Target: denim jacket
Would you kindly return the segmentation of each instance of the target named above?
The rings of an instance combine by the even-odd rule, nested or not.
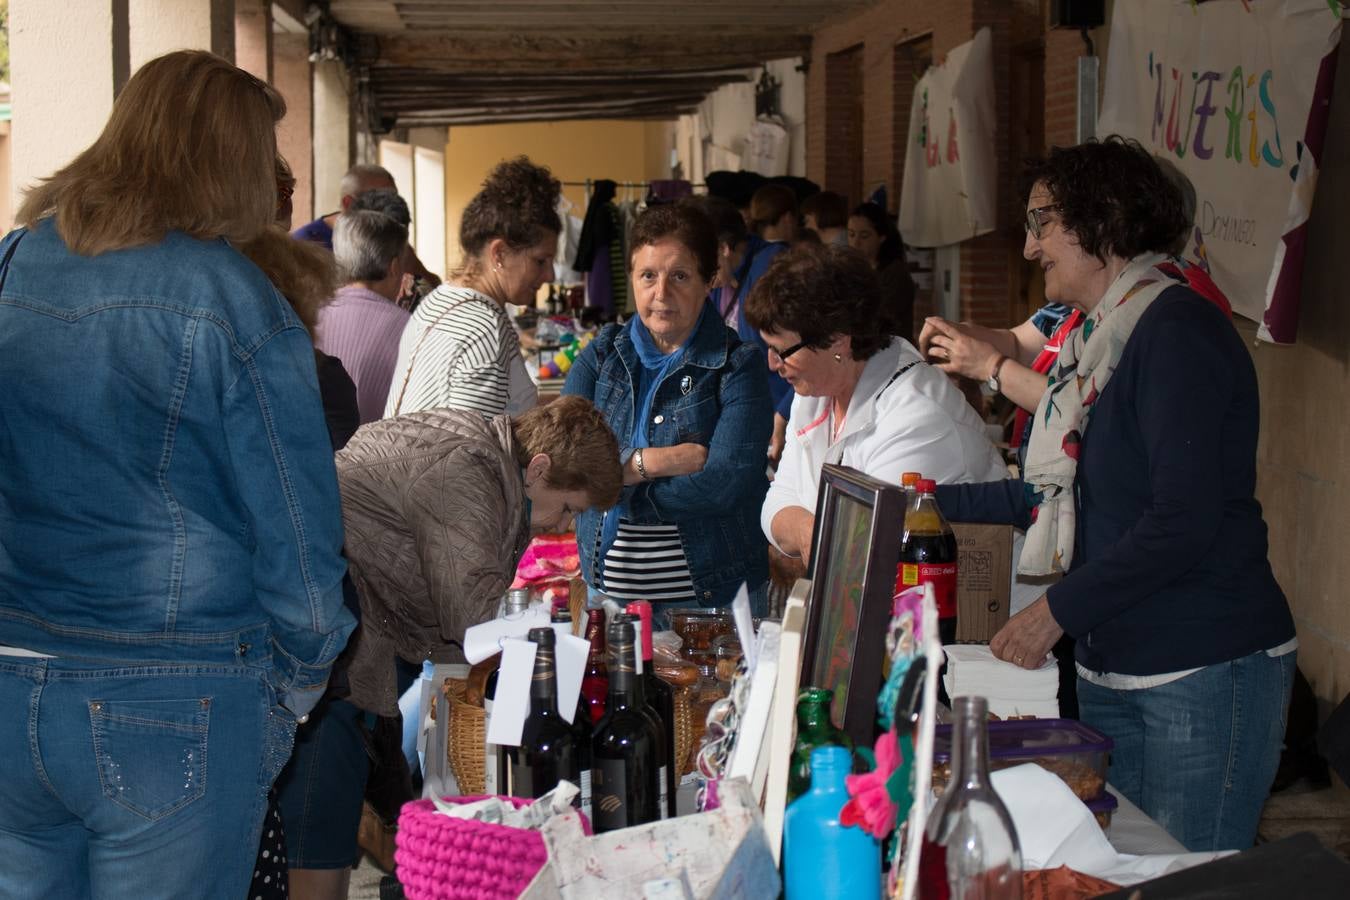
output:
[[[658,386],[652,405],[648,434],[651,447],[693,442],[709,447],[703,471],[691,475],[657,479],[625,487],[620,503],[627,519],[639,524],[677,524],[699,605],[726,606],[744,580],[753,590],[768,579],[767,543],[757,523],[767,487],[766,454],[773,426],[765,356],[760,349],[742,342],[713,311],[703,317],[683,357]],[[605,328],[574,362],[562,392],[589,398],[603,413],[619,441],[624,463],[634,451],[629,444],[636,401],[635,374],[641,366],[627,329],[613,324]],[[585,579],[594,589],[603,589],[603,562],[595,554],[605,512],[589,508],[576,519],[577,540]]]
[[[156,244],[84,257],[69,251],[49,219],[30,230],[13,231],[0,246],[0,254],[14,251],[0,286],[0,501],[0,643],[62,657],[144,662],[250,665],[266,668],[278,701],[300,715],[319,698],[330,668],[355,623],[342,601],[341,516],[334,463],[319,395],[312,343],[290,307],[255,266],[222,240],[201,241],[173,232]]]

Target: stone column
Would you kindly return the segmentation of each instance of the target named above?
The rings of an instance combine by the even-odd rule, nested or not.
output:
[[[9,0],[9,35],[13,120],[11,189],[16,209],[24,189],[66,164],[96,138],[107,120],[115,95],[129,75],[127,0],[92,0],[78,4],[53,3],[48,0]]]
[[[352,163],[352,140],[351,115],[348,88],[350,77],[340,62],[322,61],[313,64],[313,174],[315,215],[327,214],[338,209],[340,205],[340,180]]]
[[[293,198],[293,226],[298,227],[313,219],[320,211],[315,210],[314,198],[313,85],[306,34],[276,34],[273,39],[273,85],[287,102],[287,113],[277,130],[278,150],[289,164],[296,179],[296,186]]]
[[[270,84],[274,84],[273,22],[270,0],[236,0],[234,12],[235,58],[236,65]]]
[[[131,70],[135,70],[148,61],[170,51],[182,49],[206,49],[232,62],[235,58],[235,0],[118,0],[128,9]]]

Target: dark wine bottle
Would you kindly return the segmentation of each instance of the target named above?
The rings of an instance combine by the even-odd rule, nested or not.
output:
[[[652,605],[646,601],[634,601],[627,604],[627,610],[637,615],[641,626],[640,649],[643,662],[642,669],[642,678],[647,705],[662,726],[664,743],[663,801],[664,805],[663,818],[674,818],[676,814],[676,793],[680,775],[680,762],[676,758],[674,694],[670,686],[656,676],[654,667]]]
[[[636,631],[632,622],[615,621],[609,628],[609,689],[606,713],[596,728],[592,743],[594,830],[601,833],[658,820],[660,795],[658,752],[658,734],[647,716],[641,680],[637,676]]]
[[[654,705],[642,658],[642,625],[636,610],[632,609],[616,615],[616,620],[629,622],[634,626],[635,640],[635,650],[638,656],[638,680],[642,687],[644,701],[642,707],[657,736],[657,760],[659,784],[659,818],[664,819],[670,816],[669,804],[673,796],[670,791],[669,774],[671,770],[671,730],[673,719],[665,720],[658,708]]]
[[[485,794],[490,795],[511,795],[510,773],[503,763],[505,755],[501,747],[485,741]],[[528,611],[530,600],[529,588],[511,588],[499,606],[498,618],[522,615]],[[486,720],[490,721],[499,677],[499,668],[495,666],[487,677],[484,695],[484,708]],[[502,656],[497,653],[498,667]]]
[[[605,618],[604,609],[588,609],[585,636],[590,645],[587,667],[582,679],[581,694],[585,700],[589,711],[592,725],[598,724],[605,711],[606,699],[608,691],[608,675],[606,663]]]
[[[521,743],[518,747],[504,746],[503,751],[509,764],[511,796],[536,799],[556,787],[560,780],[580,781],[580,774],[572,729],[558,711],[555,660],[556,635],[552,628],[533,628],[528,633],[529,639],[536,644],[533,673],[530,685],[530,712],[523,726]]]
[[[591,774],[591,741],[593,737],[593,723],[591,719],[589,706],[584,695],[579,693],[576,707],[571,724],[571,730],[577,755],[579,779],[572,779],[580,789],[579,802],[581,810],[589,820],[593,816]],[[551,614],[551,624],[556,625],[571,625],[572,617],[569,609],[564,605],[555,605]]]

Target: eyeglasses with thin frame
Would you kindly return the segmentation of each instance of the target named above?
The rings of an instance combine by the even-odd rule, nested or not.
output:
[[[1041,214],[1059,210],[1060,206],[1056,203],[1027,210],[1025,225],[1027,231],[1037,240],[1041,240],[1042,230],[1049,221],[1042,219]]]
[[[767,347],[770,355],[778,360],[779,364],[784,364],[791,356],[809,345],[809,340],[803,340],[782,351],[777,350],[771,346]]]

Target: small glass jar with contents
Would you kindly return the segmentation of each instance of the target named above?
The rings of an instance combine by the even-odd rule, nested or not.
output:
[[[715,678],[724,685],[729,685],[733,680],[739,663],[743,655],[741,642],[735,634],[724,634],[715,638],[712,644],[712,649],[715,662]]]

